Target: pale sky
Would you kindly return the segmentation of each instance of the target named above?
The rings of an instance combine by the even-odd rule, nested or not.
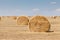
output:
[[[57,16],[55,15],[60,16],[60,0],[0,0],[0,16],[16,16],[25,15],[29,16],[38,15],[51,16]]]

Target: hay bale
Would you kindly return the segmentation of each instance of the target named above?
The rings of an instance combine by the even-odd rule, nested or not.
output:
[[[19,18],[18,16],[17,23],[19,25],[28,25],[29,20],[28,17],[24,16],[20,16]]]
[[[42,16],[35,16],[31,18],[29,22],[29,28],[31,32],[44,32],[49,31],[50,25],[49,21],[44,17]]]
[[[1,17],[0,15],[0,19],[1,21]]]
[[[58,17],[56,16],[52,17],[55,19]]]
[[[17,16],[11,16],[10,15],[11,19],[16,20],[17,18]]]

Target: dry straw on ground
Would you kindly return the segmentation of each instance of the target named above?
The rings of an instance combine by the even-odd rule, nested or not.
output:
[[[29,22],[29,28],[31,32],[44,32],[49,31],[50,25],[49,21],[43,16],[35,16],[31,18]]]
[[[28,17],[24,16],[20,16],[19,18],[18,16],[17,23],[19,25],[28,25],[29,21]]]

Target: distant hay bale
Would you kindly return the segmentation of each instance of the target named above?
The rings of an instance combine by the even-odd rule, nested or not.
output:
[[[50,25],[49,21],[44,17],[42,16],[35,16],[31,18],[29,22],[29,28],[31,32],[44,32],[49,31]]]
[[[58,16],[53,16],[54,19],[58,18],[56,17]]]
[[[12,16],[5,16],[9,18]]]
[[[0,19],[1,21],[1,17],[0,15]]]
[[[14,20],[18,19],[17,18],[17,16],[7,16]]]
[[[24,16],[20,16],[19,18],[18,16],[17,23],[19,25],[28,25],[29,21],[28,17]]]

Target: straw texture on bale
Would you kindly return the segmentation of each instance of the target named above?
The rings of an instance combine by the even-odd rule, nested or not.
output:
[[[19,18],[18,16],[17,23],[19,25],[28,25],[29,21],[28,17],[24,16],[20,16]]]
[[[29,22],[29,28],[31,32],[44,32],[49,31],[50,25],[49,21],[43,16],[35,16],[31,18]]]

